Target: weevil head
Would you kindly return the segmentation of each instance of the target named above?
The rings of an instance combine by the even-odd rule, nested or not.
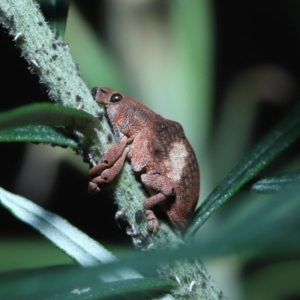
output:
[[[91,90],[91,93],[93,97],[97,102],[102,104],[109,105],[116,104],[122,100],[123,96],[119,93],[109,88],[103,87],[101,87],[99,88],[96,87]]]
[[[116,91],[109,88],[103,87],[98,88],[93,88],[91,92],[96,102],[100,103],[105,105],[105,109],[109,120],[113,128],[115,133],[120,132],[124,134],[129,137],[133,137],[138,131],[142,129],[147,122],[148,118],[148,114],[154,113],[146,107],[137,101],[132,98],[123,95]]]

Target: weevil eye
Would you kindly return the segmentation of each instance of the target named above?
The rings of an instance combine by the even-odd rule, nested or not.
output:
[[[118,102],[122,99],[122,95],[118,93],[113,94],[110,98],[110,102],[114,103]]]

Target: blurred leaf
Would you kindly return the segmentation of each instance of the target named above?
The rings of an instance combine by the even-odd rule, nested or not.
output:
[[[38,125],[28,125],[30,126],[19,127],[0,130],[0,142],[25,142],[44,143],[54,145],[58,145],[64,147],[68,147],[76,149],[78,145],[72,138],[69,138],[52,127],[48,126]]]
[[[300,183],[300,171],[294,171],[296,172],[291,172],[277,176],[264,178],[257,181],[251,184],[250,183],[250,187],[246,187],[244,188],[248,188],[253,191],[260,193],[274,193],[291,190],[299,187]]]
[[[35,235],[18,235],[13,235],[1,236],[0,249],[0,272],[26,269],[31,268],[38,268],[53,265],[61,265],[72,264],[75,262],[62,251],[49,241],[42,236],[43,235]],[[1,225],[4,226],[8,223],[2,219]]]
[[[131,279],[115,281],[103,283],[99,277],[101,273],[100,267],[94,268],[85,268],[65,266],[59,267],[52,267],[40,269],[14,272],[7,272],[0,274],[0,299],[7,299],[32,299],[43,298],[47,296],[51,299],[97,299],[111,295],[117,295],[130,292],[144,292],[148,290],[156,290],[165,291],[175,287],[176,285],[172,280],[160,278],[136,279]]]
[[[162,97],[157,97],[159,112],[168,116],[168,114],[183,125],[185,131],[195,150],[197,155],[203,155],[204,152],[200,145],[207,145],[208,130],[211,120],[214,89],[215,32],[214,23],[214,10],[213,3],[208,0],[189,0],[189,6],[186,2],[178,0],[169,1],[170,9],[171,49],[170,57],[172,60],[172,65],[170,77],[171,81],[168,87],[169,91],[169,96],[172,102],[159,100]],[[167,78],[161,82],[163,88],[161,92],[165,93]]]
[[[222,205],[227,201],[246,183],[250,180],[260,171],[265,167],[280,153],[299,137],[300,133],[300,104],[298,104],[290,114],[278,125],[260,142],[240,161],[237,166],[233,168],[221,182],[217,186],[197,210],[191,224],[187,230],[186,236],[190,236],[194,235],[210,216]]]
[[[44,269],[14,272],[6,272],[0,274],[0,298],[4,296],[6,300],[9,296],[28,295],[29,299],[35,293],[48,292],[53,294],[71,289],[72,290],[77,289],[81,290],[99,283],[99,279],[108,278],[112,275],[122,271],[129,266],[134,266],[143,271],[148,273],[156,274],[158,264],[165,262],[169,262],[186,257],[196,257],[198,250],[194,247],[192,248],[183,248],[161,253],[134,253],[131,257],[119,262],[112,263],[94,267],[83,268],[77,267],[70,267],[50,268]],[[170,280],[168,284],[173,283]]]
[[[248,256],[264,256],[266,257],[300,255],[300,237],[299,233],[300,227],[300,220],[299,216],[300,206],[299,195],[300,189],[299,189],[270,196],[264,195],[254,195],[251,193],[246,197],[240,197],[233,207],[229,207],[229,211],[220,221],[222,224],[214,236],[207,239],[201,239],[198,244],[199,248],[203,247],[210,247],[213,254],[217,248],[220,254],[244,254]]]
[[[0,189],[0,204],[9,210],[12,214],[25,223],[30,225],[42,234],[82,266],[91,266],[106,262],[105,263],[118,260],[113,255],[98,243],[76,228],[62,218],[48,211],[26,199],[8,192],[1,188]]]
[[[84,79],[89,87],[102,86],[114,87],[114,89],[122,91],[125,95],[126,91],[125,81],[128,75],[121,70],[116,58],[114,58],[113,53],[105,46],[104,42],[100,41],[99,37],[82,16],[79,10],[75,7],[74,2],[71,2],[68,20],[68,25],[66,29],[65,40],[70,46],[70,49],[72,56],[80,68],[81,74],[83,74]]]
[[[57,38],[63,40],[65,31],[68,13],[69,5],[69,0],[37,0],[37,1],[40,5],[42,11],[48,24]]]
[[[112,296],[122,296],[125,294],[129,293],[133,296],[127,299],[144,299],[143,294],[148,294],[147,300],[149,297],[149,291],[165,292],[175,287],[176,287],[176,283],[170,279],[160,278],[145,278],[143,279],[132,279],[126,280],[107,283],[100,283],[88,286],[84,288],[80,289],[77,288],[67,292],[56,295],[53,297],[46,298],[47,300],[62,299],[68,300],[77,299],[101,299],[105,297]]]
[[[44,291],[51,291],[56,294],[60,290],[63,292],[70,289],[83,289],[99,283],[99,279],[107,278],[130,267],[135,269],[151,277],[156,276],[158,265],[171,263],[180,259],[187,259],[190,261],[195,258],[199,258],[204,254],[209,255],[221,252],[215,246],[212,253],[210,248],[205,245],[201,247],[194,245],[191,247],[184,246],[174,249],[169,249],[163,252],[134,253],[120,261],[93,267],[84,268],[74,267],[63,267],[59,269],[37,270],[22,272],[4,273],[0,274],[0,296],[15,292],[13,287],[17,286],[19,291],[25,294],[33,293],[32,288],[36,293],[41,287]]]
[[[32,104],[24,106],[8,111],[0,113],[0,130],[17,127],[32,125],[64,126],[66,129],[73,130],[78,130],[84,133],[88,134],[89,131],[93,131],[93,128],[98,126],[99,124],[98,120],[94,117],[86,112],[82,110],[67,107],[48,103],[39,103],[37,104]]]

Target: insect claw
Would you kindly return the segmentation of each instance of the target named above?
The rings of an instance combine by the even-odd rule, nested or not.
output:
[[[88,192],[92,194],[94,194],[100,192],[100,189],[97,184],[93,183],[94,182],[89,182],[88,188]]]

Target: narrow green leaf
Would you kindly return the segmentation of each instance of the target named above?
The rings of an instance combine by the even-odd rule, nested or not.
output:
[[[68,13],[69,5],[69,0],[37,0],[41,7],[41,9],[45,17],[45,18],[51,29],[57,38],[63,40],[65,31]]]
[[[53,128],[54,127],[39,125],[28,125],[28,126],[12,128],[0,130],[0,142],[25,142],[42,143],[54,145],[76,149],[78,146],[74,139],[70,138]]]
[[[191,259],[199,256],[199,249],[196,247],[186,247],[166,252],[152,253],[139,253],[135,252],[131,256],[120,261],[93,267],[88,267],[84,268],[75,266],[63,266],[59,268],[52,268],[22,271],[16,272],[8,272],[0,273],[0,299],[7,299],[9,295],[16,297],[21,295],[30,297],[32,295],[38,293],[47,293],[48,295],[75,289],[82,289],[99,284],[99,280],[111,278],[111,282],[120,280],[116,279],[115,274],[121,272],[129,266],[133,266],[143,272],[151,273],[152,278],[156,274],[158,265],[162,263],[166,263],[181,259],[188,257]],[[134,279],[141,279],[139,278],[131,278]]]
[[[59,267],[53,267],[31,270],[8,272],[0,274],[0,299],[32,299],[40,299],[46,297],[50,299],[96,299],[112,295],[117,295],[132,292],[142,292],[154,290],[165,291],[175,287],[176,285],[172,280],[161,278],[139,278],[123,280],[119,280],[103,283],[102,278],[103,274],[101,267],[83,268],[71,266],[63,266]]]
[[[277,176],[269,177],[261,179],[250,185],[249,189],[258,193],[276,193],[284,191],[292,190],[299,187],[300,181],[300,171],[294,171],[296,172],[291,172],[287,173]]]
[[[202,239],[197,243],[197,247],[211,248],[212,255],[218,248],[219,254],[224,255],[233,254],[243,254],[247,257],[252,256],[276,257],[300,255],[300,238],[299,233],[300,223],[299,212],[300,208],[299,193],[299,188],[272,195],[250,195],[241,197],[239,202],[235,202],[234,207],[226,216],[226,220],[221,221],[222,225],[214,235],[206,239]]]
[[[148,274],[153,277],[157,271],[157,267],[162,264],[166,264],[183,259],[187,259],[192,262],[193,258],[198,258],[203,254],[209,254],[209,248],[205,246],[202,249],[194,245],[191,247],[182,247],[162,252],[146,253],[139,253],[135,252],[129,257],[127,257],[121,261],[105,264],[100,266],[84,268],[74,267],[64,267],[54,269],[34,270],[23,272],[7,272],[0,274],[0,299],[6,295],[17,295],[14,293],[20,293],[20,295],[32,295],[33,293],[50,292],[54,293],[63,292],[76,289],[80,290],[94,285],[99,283],[99,278],[109,278],[113,275],[120,272],[129,267]],[[214,248],[216,254],[220,249]],[[201,272],[198,272],[200,277]]]
[[[95,133],[94,128],[98,128],[100,123],[95,117],[82,110],[67,107],[48,103],[39,103],[20,107],[12,110],[0,113],[0,141],[8,142],[11,141],[15,142],[17,141],[21,142],[26,141],[30,142],[47,143],[64,147],[68,146],[74,149],[77,149],[77,143],[61,131],[63,130],[67,133],[74,136],[79,132],[83,134],[86,143],[93,139]],[[57,128],[57,130],[50,128],[46,126],[52,126]],[[60,128],[61,133],[57,132]]]
[[[124,294],[130,293],[134,299],[140,299],[147,292],[154,291],[161,292],[165,292],[171,289],[176,287],[176,283],[172,280],[163,278],[146,278],[142,279],[132,279],[120,281],[111,282],[107,283],[99,283],[92,285],[85,286],[84,288],[77,288],[54,296],[48,297],[44,300],[53,300],[62,299],[66,300],[81,299],[102,299],[106,297],[113,296],[124,296]]]
[[[24,198],[8,192],[1,188],[0,189],[0,204],[9,210],[14,215],[23,222],[28,224],[37,230],[82,266],[92,266],[101,263],[107,263],[118,260],[113,255],[98,243],[57,215],[46,210],[32,202]]]
[[[30,125],[38,125],[59,126],[63,126],[71,130],[78,130],[84,132],[92,130],[93,126],[99,126],[99,123],[96,118],[86,112],[82,110],[67,107],[53,104],[49,103],[38,103],[24,106],[8,111],[0,113],[0,130],[5,129]]]
[[[172,100],[173,106],[171,111],[168,103],[160,100],[160,97],[150,97],[151,101],[155,101],[150,105],[154,105],[157,100],[156,106],[161,114],[169,117],[180,122],[200,159],[205,157],[199,145],[205,145],[207,141],[208,129],[211,123],[212,107],[214,91],[215,38],[214,17],[215,19],[213,4],[210,0],[190,0],[186,6],[186,1],[174,0],[169,2],[170,24],[170,45],[172,48],[172,55],[170,58],[174,67],[170,69],[167,68],[167,72],[170,72],[166,79],[156,84],[156,90],[160,88],[161,91],[168,90],[168,96]],[[182,99],[187,99],[183,103]],[[172,88],[176,85],[176,89]]]
[[[227,201],[246,183],[250,180],[260,171],[265,167],[280,153],[299,137],[300,133],[300,104],[298,104],[292,112],[277,126],[247,155],[238,163],[217,186],[197,210],[193,219],[186,233],[186,236],[193,236],[198,230],[217,209]]]
[[[98,34],[91,27],[76,5],[70,5],[70,10],[68,18],[68,24],[65,36],[65,40],[72,48],[72,57],[80,67],[81,74],[84,74],[84,78],[88,85],[89,86],[94,87],[99,85],[100,82],[102,86],[114,87],[117,90],[129,95],[129,90],[125,80],[127,75],[125,71],[116,60],[114,55],[105,42],[100,40]]]

